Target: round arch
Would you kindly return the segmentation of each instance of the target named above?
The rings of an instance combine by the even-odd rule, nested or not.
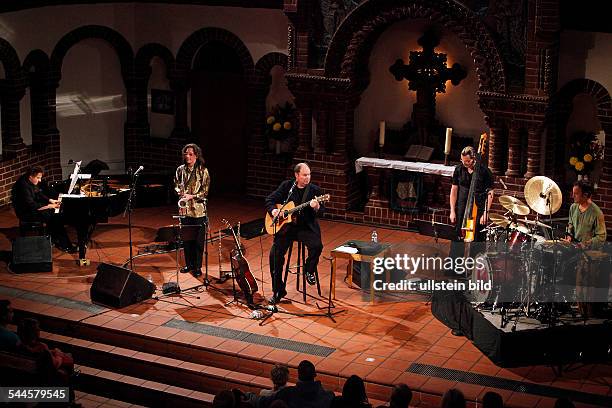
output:
[[[479,90],[483,91],[506,92],[506,77],[501,57],[492,38],[479,18],[470,10],[454,0],[409,0],[402,2],[391,0],[367,0],[352,11],[342,23],[332,39],[325,60],[324,68],[326,77],[348,77],[360,89],[365,89],[369,83],[368,60],[375,43],[382,32],[395,22],[409,18],[425,18],[453,32],[463,43],[473,58],[479,83]]]

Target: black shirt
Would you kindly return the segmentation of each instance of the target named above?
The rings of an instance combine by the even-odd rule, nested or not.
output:
[[[452,178],[452,185],[457,185],[459,187],[456,206],[457,216],[462,217],[466,204],[473,175],[476,174],[476,169],[473,173],[469,173],[466,167],[461,164],[456,166]],[[494,181],[492,173],[486,166],[482,165],[478,167],[478,178],[476,181],[474,192],[477,206],[480,210],[484,210],[485,206],[487,193],[493,186]]]
[[[39,209],[49,203],[49,198],[43,193],[39,187],[31,183],[27,175],[23,175],[18,180],[13,187],[12,192],[12,199],[15,212],[18,218],[22,218],[37,214]]]

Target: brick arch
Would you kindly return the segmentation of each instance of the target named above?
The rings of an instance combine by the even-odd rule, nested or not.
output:
[[[597,110],[597,116],[605,135],[604,167],[602,172],[601,183],[606,185],[612,188],[612,99],[609,93],[605,87],[596,81],[584,78],[572,80],[563,86],[559,91],[552,107],[553,111],[557,113],[557,123],[558,129],[565,129],[572,110],[572,102],[575,96],[582,94],[586,94],[593,97]]]
[[[264,86],[269,86],[271,81],[270,74],[269,76],[270,71],[274,66],[278,65],[282,67],[287,71],[288,65],[288,56],[284,54],[275,52],[271,52],[261,57],[257,62],[255,66],[254,73],[254,79],[257,84]]]
[[[194,58],[202,46],[214,41],[221,42],[234,50],[241,61],[244,69],[244,79],[248,84],[252,80],[254,65],[252,57],[249,51],[240,38],[231,32],[221,28],[212,27],[208,27],[199,30],[191,34],[181,45],[177,54],[176,61],[176,78],[186,80],[187,76],[191,69]]]
[[[174,63],[174,57],[171,51],[166,47],[157,43],[148,43],[140,48],[137,52],[135,59],[135,67],[138,72],[143,73],[149,70],[151,61],[154,57],[158,57],[162,59],[168,71]]]
[[[21,69],[21,65],[17,53],[11,44],[7,41],[1,38],[0,39],[0,62],[4,66],[5,78],[7,80],[18,80],[22,77],[23,73]]]
[[[506,92],[506,78],[502,59],[494,41],[482,22],[471,10],[453,0],[410,0],[399,2],[392,0],[366,0],[349,14],[340,26],[332,39],[325,60],[325,74],[329,77],[348,77],[360,89],[365,89],[369,83],[368,60],[373,47],[381,33],[394,23],[409,18],[425,18],[453,32],[463,43],[473,58],[479,83],[479,90],[484,91]]]
[[[124,82],[131,76],[133,69],[133,52],[131,46],[125,38],[118,32],[110,28],[97,25],[86,25],[78,28],[70,32],[60,39],[53,51],[50,58],[50,70],[52,78],[59,83],[61,76],[61,72],[63,60],[69,49],[80,41],[91,38],[104,40],[110,44],[117,54],[120,62],[121,70]]]

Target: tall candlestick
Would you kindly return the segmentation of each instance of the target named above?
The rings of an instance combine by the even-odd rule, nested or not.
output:
[[[385,138],[385,122],[384,120],[379,122],[379,146],[384,146]]]
[[[452,128],[446,128],[446,136],[444,153],[445,155],[449,155],[451,150],[451,144]]]

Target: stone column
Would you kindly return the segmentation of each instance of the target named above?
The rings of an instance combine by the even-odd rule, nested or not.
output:
[[[508,163],[506,173],[505,171],[506,176],[519,176],[521,168],[522,157],[521,138],[521,128],[518,126],[511,126],[509,130],[508,155]]]
[[[504,141],[505,137],[504,133],[504,129],[501,123],[496,122],[492,122],[490,127],[489,144],[489,167],[493,174],[497,175],[502,174],[502,169],[504,158]]]
[[[530,178],[540,174],[541,164],[541,128],[534,126],[529,126],[528,129],[527,156],[527,171],[524,175],[525,178]]]

